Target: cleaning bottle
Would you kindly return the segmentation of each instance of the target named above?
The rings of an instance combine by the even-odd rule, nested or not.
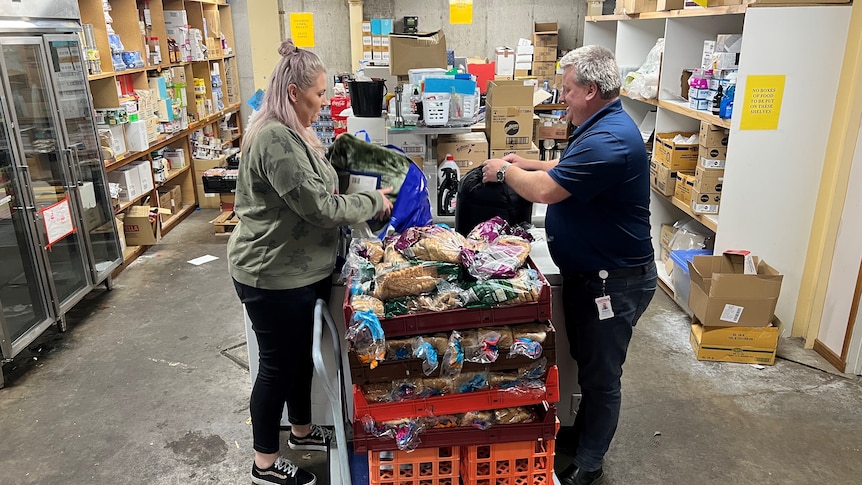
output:
[[[729,119],[732,117],[732,113],[734,101],[736,78],[737,77],[736,73],[731,73],[728,77],[729,84],[725,91],[720,103],[720,108],[719,117],[723,119]]]
[[[711,109],[711,113],[716,116],[718,116],[720,112],[721,101],[723,97],[723,87],[720,85],[713,99]]]

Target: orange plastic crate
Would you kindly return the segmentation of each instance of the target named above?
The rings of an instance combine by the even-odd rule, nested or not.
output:
[[[464,485],[552,485],[554,464],[554,440],[543,440],[467,446],[461,447],[461,477]]]
[[[459,463],[460,449],[456,446],[433,448],[420,448],[408,453],[404,451],[391,451],[369,452],[369,485],[459,485]]]

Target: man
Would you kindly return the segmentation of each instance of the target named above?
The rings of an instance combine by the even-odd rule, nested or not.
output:
[[[633,327],[653,297],[656,285],[656,272],[650,234],[649,209],[649,166],[641,135],[635,124],[623,110],[619,99],[620,75],[614,56],[608,49],[598,46],[585,46],[566,54],[560,62],[564,69],[562,94],[568,121],[577,126],[562,157],[548,162],[528,160],[512,154],[500,159],[487,160],[483,166],[483,182],[504,182],[527,200],[549,204],[546,217],[547,240],[552,258],[563,276],[563,307],[571,354],[578,365],[578,377],[582,398],[570,438],[560,436],[557,446],[573,449],[574,462],[559,476],[563,485],[583,485],[599,483],[603,475],[602,463],[617,427],[620,409],[622,369]]]

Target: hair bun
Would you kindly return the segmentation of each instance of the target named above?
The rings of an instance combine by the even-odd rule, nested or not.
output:
[[[278,51],[281,56],[285,57],[297,51],[297,47],[295,46],[293,41],[289,38],[281,43],[279,46]]]

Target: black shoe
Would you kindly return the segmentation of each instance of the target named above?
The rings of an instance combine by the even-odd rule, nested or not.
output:
[[[572,464],[561,473],[558,475],[561,485],[596,485],[602,482],[603,475],[602,467],[594,471],[586,471],[579,468]]]
[[[282,457],[278,457],[273,465],[265,469],[261,469],[254,463],[252,469],[252,483],[260,485],[316,485],[317,481],[315,475],[300,468],[288,460]]]
[[[329,447],[332,437],[332,431],[312,423],[310,433],[306,436],[302,437],[298,437],[290,431],[288,443],[290,448],[294,450],[309,450],[326,451]]]

